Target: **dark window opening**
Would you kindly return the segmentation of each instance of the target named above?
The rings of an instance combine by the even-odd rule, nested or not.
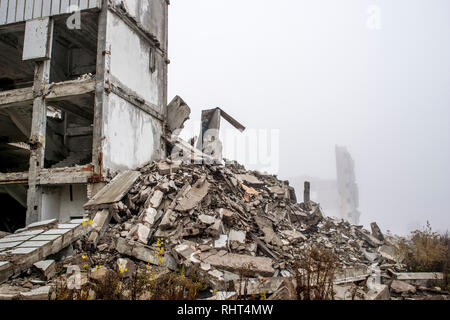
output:
[[[5,232],[12,233],[21,228],[25,227],[26,217],[26,205],[27,189],[25,185],[2,185],[0,188],[0,203],[2,204],[2,208],[0,216],[0,230]]]

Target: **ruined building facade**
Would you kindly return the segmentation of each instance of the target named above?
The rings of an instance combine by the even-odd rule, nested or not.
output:
[[[2,207],[0,215],[0,229],[11,232],[32,222],[56,218],[63,222],[83,214],[83,204],[104,185],[115,172],[129,168],[135,168],[149,161],[165,157],[165,145],[162,138],[167,117],[168,19],[168,0],[47,0],[0,0],[0,198]]]
[[[361,214],[358,209],[359,205],[359,195],[358,186],[356,182],[354,167],[354,161],[347,149],[344,147],[336,146],[336,157],[337,179],[337,188],[340,200],[340,209],[341,217],[353,224],[358,225],[360,216]]]

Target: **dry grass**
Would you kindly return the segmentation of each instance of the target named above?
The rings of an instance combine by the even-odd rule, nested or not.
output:
[[[62,277],[55,287],[56,300],[89,300],[93,297],[98,300],[136,300],[140,299],[153,300],[195,300],[198,296],[199,291],[205,287],[202,281],[194,274],[187,277],[182,273],[171,272],[160,275],[154,273],[150,270],[144,270],[142,271],[136,271],[129,279],[124,279],[121,274],[114,271],[109,272],[107,276],[101,281],[95,283],[90,281],[79,289],[69,289],[66,282]]]
[[[442,271],[445,264],[448,260],[448,252],[449,248],[448,239],[448,235],[441,235],[433,231],[428,221],[426,227],[422,230],[413,231],[411,235],[411,240],[401,239],[398,245],[399,245],[400,252],[405,258],[405,263],[410,272],[438,272]]]
[[[334,300],[334,292],[333,283],[336,271],[338,269],[339,265],[337,258],[329,249],[316,248],[314,247],[306,250],[302,255],[300,260],[295,262],[295,268],[296,272],[295,276],[296,284],[296,300]]]
[[[409,271],[414,272],[443,272],[444,276],[444,280],[439,285],[448,290],[450,289],[449,277],[450,269],[450,240],[448,232],[443,235],[433,231],[429,222],[427,224],[423,229],[412,232],[410,240],[401,239],[398,244],[400,253],[405,257],[405,263]]]

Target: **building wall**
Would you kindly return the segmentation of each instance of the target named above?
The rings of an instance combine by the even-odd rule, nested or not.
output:
[[[109,104],[108,108],[104,110],[104,125],[103,162],[105,168],[115,171],[125,169],[134,169],[148,161],[159,158],[161,152],[160,148],[162,127],[161,123],[150,115],[131,104],[113,93],[109,93]]]
[[[160,49],[153,47],[146,37],[137,31],[137,27],[143,29],[147,32],[158,35],[163,41],[165,36],[165,10],[167,5],[164,0],[152,0],[150,1],[131,1],[126,3],[127,15],[135,18],[137,25],[133,28],[112,10],[108,10],[107,17],[106,44],[110,52],[109,65],[109,75],[112,82],[117,81],[126,91],[142,99],[145,104],[163,118],[167,102],[165,97],[167,68],[165,62],[165,55]],[[107,107],[103,108],[103,135],[102,148],[104,169],[114,171],[129,169],[134,169],[149,161],[158,159],[162,157],[162,144],[161,137],[163,130],[163,125],[162,121],[144,111],[124,97],[113,92],[109,92]],[[155,58],[155,68],[151,71],[151,51]]]
[[[160,43],[163,50],[166,50],[167,31],[166,26],[167,22],[165,19],[168,6],[166,0],[127,0],[126,3],[127,9],[129,16],[136,20],[141,27],[147,32],[155,36]],[[119,5],[123,0],[114,0],[114,5]]]
[[[82,217],[84,212],[83,205],[88,201],[87,196],[87,189],[86,185],[80,184],[74,184],[72,187],[72,200],[70,197],[70,185],[52,186],[43,187],[43,207],[41,220],[58,219],[60,223],[68,222],[73,217]]]
[[[84,10],[94,8],[101,8],[101,1],[95,0],[52,0],[54,1],[46,0],[0,0],[0,25],[8,24],[39,18],[64,14],[68,13],[70,5],[76,5],[80,10]]]

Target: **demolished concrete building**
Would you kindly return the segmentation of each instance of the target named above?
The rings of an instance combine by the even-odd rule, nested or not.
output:
[[[335,146],[336,173],[336,179],[323,179],[304,175],[302,176],[291,178],[292,185],[296,187],[297,191],[302,189],[298,186],[302,186],[304,181],[311,181],[311,195],[312,199],[319,202],[327,215],[344,219],[353,224],[359,224],[359,219],[361,214],[358,209],[359,205],[359,191],[355,176],[354,165],[354,161],[346,147]]]
[[[416,287],[406,281],[428,282],[441,279],[443,274],[407,274],[395,249],[394,241],[373,224],[371,233],[346,221],[324,217],[318,204],[310,200],[308,190],[303,203],[297,203],[295,192],[288,182],[278,180],[276,176],[249,171],[235,162],[209,161],[214,154],[207,154],[178,138],[177,131],[189,117],[190,109],[179,96],[167,105],[167,43],[168,0],[107,1],[87,0],[72,1],[2,0],[0,4],[0,71],[3,78],[0,82],[0,189],[3,207],[0,224],[7,232],[0,232],[0,299],[58,299],[57,289],[61,282],[83,286],[104,280],[110,272],[119,272],[122,278],[130,278],[138,271],[157,266],[161,273],[185,268],[188,273],[197,270],[210,287],[226,298],[236,298],[242,273],[247,273],[249,294],[268,294],[271,299],[292,299],[293,279],[300,270],[295,266],[303,252],[314,246],[320,246],[337,254],[341,267],[334,280],[338,297],[346,298],[346,285],[360,283],[365,299],[388,299],[391,294],[415,294]],[[218,130],[220,115],[240,129],[245,129],[220,109],[205,111],[204,119],[217,119],[215,123],[204,123],[201,136],[208,129]],[[380,267],[384,282],[365,286],[374,264]],[[81,29],[66,27],[73,14],[70,5],[76,5],[81,19]],[[139,299],[149,298],[146,291]],[[89,291],[89,298],[97,298]]]
[[[61,222],[83,216],[83,204],[101,188],[115,172],[129,168],[135,168],[147,162],[165,157],[165,142],[162,138],[167,117],[168,19],[168,0],[133,1],[79,0],[75,1],[1,0],[0,5],[0,164],[0,196],[3,208],[0,218],[0,229],[11,232],[30,223],[56,218]]]
[[[354,161],[347,149],[344,147],[336,146],[336,157],[337,179],[337,187],[340,198],[340,207],[341,217],[353,224],[359,224],[359,219],[361,214],[358,210],[359,204],[359,194],[358,187],[356,183],[354,167]]]

